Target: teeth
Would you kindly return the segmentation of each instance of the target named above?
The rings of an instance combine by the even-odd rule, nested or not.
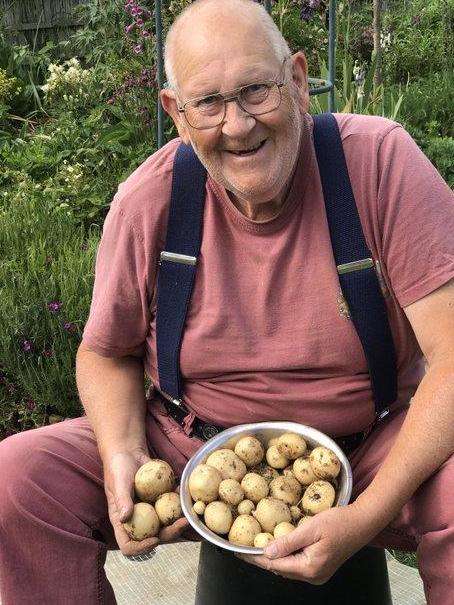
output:
[[[240,155],[253,152],[257,150],[261,147],[262,144],[260,143],[259,145],[253,148],[247,150],[237,151],[236,151],[231,152],[237,155]]]

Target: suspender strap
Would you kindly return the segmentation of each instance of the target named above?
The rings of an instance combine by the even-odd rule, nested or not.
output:
[[[191,148],[182,143],[177,150],[174,161],[172,186],[165,249],[161,254],[157,298],[157,314],[156,323],[157,355],[160,389],[176,399],[180,399],[182,395],[179,360],[182,336],[188,307],[192,291],[196,268],[196,263],[200,250],[202,235],[202,225],[205,195],[206,171]]]
[[[349,307],[351,317],[364,351],[367,360],[377,416],[384,415],[387,407],[397,398],[397,373],[396,356],[383,295],[381,291],[373,260],[365,240],[349,177],[341,139],[336,119],[332,114],[322,114],[314,117],[314,143],[322,185],[333,252],[339,275],[341,289]]]

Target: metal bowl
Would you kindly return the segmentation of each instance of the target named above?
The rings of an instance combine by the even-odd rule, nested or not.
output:
[[[180,494],[182,509],[191,526],[205,539],[215,545],[234,552],[249,554],[262,554],[264,549],[237,545],[230,542],[208,529],[193,510],[193,502],[189,492],[189,477],[197,465],[203,464],[212,452],[221,448],[233,449],[241,437],[252,435],[260,440],[265,447],[270,439],[277,437],[286,432],[293,432],[302,435],[311,449],[317,446],[324,446],[335,452],[341,463],[341,469],[338,479],[338,486],[336,492],[335,506],[340,506],[348,504],[352,489],[352,472],[348,459],[340,447],[327,435],[311,427],[293,422],[276,421],[238,425],[223,431],[206,442],[187,463],[182,473],[180,485]]]

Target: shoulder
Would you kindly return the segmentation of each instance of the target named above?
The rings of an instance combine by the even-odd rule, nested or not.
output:
[[[409,175],[417,165],[419,170],[431,170],[431,165],[408,132],[397,122],[383,117],[351,114],[334,114],[338,123],[345,155],[348,165],[356,171],[360,170],[363,177],[368,175],[379,179],[384,176],[391,165]]]
[[[177,138],[172,140],[149,157],[120,184],[111,206],[110,214],[119,215],[131,225],[137,228],[145,221],[156,222],[162,215],[167,213],[169,203],[172,179],[174,157],[181,140]]]
[[[342,140],[345,147],[349,148],[354,146],[358,152],[357,145],[359,145],[362,153],[369,151],[377,151],[381,146],[384,141],[400,139],[406,139],[411,141],[411,138],[401,125],[397,122],[380,116],[375,116],[356,114],[345,114],[335,114]]]

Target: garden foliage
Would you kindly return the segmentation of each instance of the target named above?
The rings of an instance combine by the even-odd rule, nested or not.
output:
[[[0,25],[0,329],[0,439],[11,432],[47,423],[52,416],[68,417],[81,413],[74,381],[74,358],[88,312],[93,280],[95,253],[103,221],[118,184],[156,149],[156,102],[157,94],[153,0],[87,0],[76,9],[82,26],[66,43],[48,43],[42,49],[13,44]],[[342,0],[338,3],[337,26],[338,33],[336,99],[338,110],[384,115],[402,121],[453,187],[454,113],[452,105],[454,40],[454,0],[388,0],[383,22],[383,83],[374,85],[374,59],[372,51],[372,2],[364,0]],[[294,51],[305,48],[312,76],[327,77],[326,63],[328,43],[327,0],[275,0],[272,15]],[[167,0],[163,2],[165,29],[190,0]],[[327,109],[326,94],[312,99],[313,112]],[[176,135],[170,123],[166,122],[167,138]]]

